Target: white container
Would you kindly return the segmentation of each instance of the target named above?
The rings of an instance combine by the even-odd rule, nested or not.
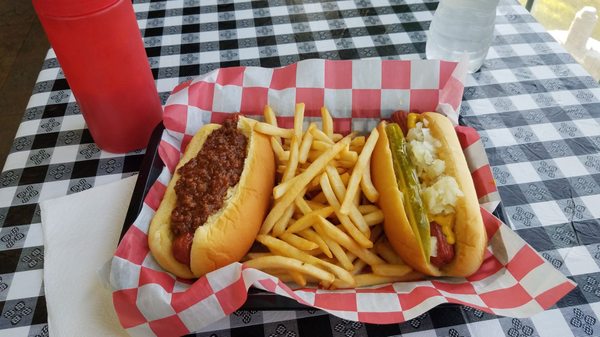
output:
[[[435,13],[429,29],[426,47],[426,58],[431,59],[440,59],[454,61],[459,61],[465,52],[469,58],[469,72],[475,72],[480,68],[486,56],[492,40],[495,23],[496,10],[499,0],[441,0]]]

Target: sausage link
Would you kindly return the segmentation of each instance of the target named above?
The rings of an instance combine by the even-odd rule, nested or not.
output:
[[[439,268],[453,260],[455,254],[454,250],[454,246],[449,244],[444,234],[443,234],[441,226],[435,222],[431,222],[430,225],[431,236],[435,236],[437,240],[437,256],[430,256],[430,263],[434,265]]]
[[[175,259],[181,263],[190,266],[190,259],[191,249],[194,233],[184,233],[176,237],[173,241],[172,251]]]
[[[405,136],[408,132],[407,120],[408,118],[408,112],[400,110],[395,112],[390,116],[391,123],[392,122],[398,124],[402,130]]]

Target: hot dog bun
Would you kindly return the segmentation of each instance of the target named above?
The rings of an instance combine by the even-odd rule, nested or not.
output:
[[[189,266],[177,261],[172,254],[173,235],[170,230],[171,214],[176,204],[175,185],[180,175],[177,170],[197,155],[209,135],[221,126],[216,124],[208,124],[202,127],[191,140],[178,164],[174,174],[168,185],[162,201],[151,222],[148,233],[148,245],[154,257],[161,267],[179,277],[186,278],[195,278],[239,260],[247,253],[255,239],[270,203],[270,196],[273,188],[275,175],[275,161],[268,137],[253,130],[254,121],[240,116],[237,127],[248,138],[247,153],[239,183],[228,190],[226,199],[221,209],[208,217],[207,221],[195,230],[191,251],[191,261]]]
[[[385,126],[387,122],[381,122],[378,127],[380,136],[374,150],[371,165],[373,182],[380,194],[379,205],[384,214],[384,228],[389,242],[405,262],[424,274],[435,276],[467,276],[473,274],[480,266],[483,260],[484,251],[487,244],[487,238],[481,214],[475,189],[466,160],[451,122],[441,114],[429,112],[422,115],[433,137],[441,142],[441,146],[437,156],[446,163],[445,174],[454,178],[463,194],[455,206],[455,221],[453,229],[456,239],[454,246],[455,254],[453,260],[439,269],[430,263],[429,258],[420,247],[418,235],[410,224],[404,207],[403,198],[394,174],[393,161]]]

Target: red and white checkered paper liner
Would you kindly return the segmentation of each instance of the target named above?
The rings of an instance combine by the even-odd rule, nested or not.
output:
[[[454,121],[462,97],[465,72],[464,65],[450,62],[425,60],[409,61],[362,60],[348,61],[306,60],[289,66],[275,69],[240,67],[220,69],[177,86],[168,100],[164,110],[165,129],[158,151],[166,167],[147,195],[142,211],[122,240],[113,258],[110,278],[115,308],[121,323],[131,335],[151,335],[164,336],[181,335],[198,330],[232,313],[245,303],[248,288],[252,286],[292,298],[303,304],[318,308],[345,319],[373,323],[399,323],[415,317],[442,303],[459,303],[494,314],[516,317],[530,316],[551,306],[576,286],[542,258],[513,231],[490,213],[498,205],[499,199],[487,158],[476,130],[458,125],[456,130],[465,153],[475,182],[489,241],[484,263],[476,274],[468,278],[443,278],[414,282],[397,283],[362,289],[329,291],[314,288],[293,290],[273,276],[235,263],[207,275],[193,282],[176,278],[161,269],[150,254],[147,242],[147,232],[150,221],[161,200],[174,168],[191,137],[203,124],[220,121],[230,113],[238,112],[261,120],[264,104],[270,104],[277,113],[280,125],[291,127],[295,102],[305,102],[307,122],[320,119],[320,107],[326,106],[334,117],[334,129],[345,134],[351,130],[368,131],[394,111],[445,111]]]

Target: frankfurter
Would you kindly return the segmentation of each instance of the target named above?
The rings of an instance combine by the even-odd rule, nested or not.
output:
[[[373,182],[380,194],[379,205],[384,214],[384,230],[391,245],[405,262],[422,273],[433,276],[468,276],[476,272],[482,263],[487,238],[473,181],[459,142],[451,122],[443,115],[432,112],[420,114],[409,114],[405,124],[382,122],[377,126],[380,136],[373,153],[371,164]]]
[[[224,120],[223,125],[207,124],[196,133],[189,143],[167,187],[163,198],[150,224],[148,235],[149,249],[161,267],[181,278],[195,278],[241,259],[251,247],[261,226],[268,208],[275,177],[275,160],[268,137],[253,130],[255,121],[241,116]]]

